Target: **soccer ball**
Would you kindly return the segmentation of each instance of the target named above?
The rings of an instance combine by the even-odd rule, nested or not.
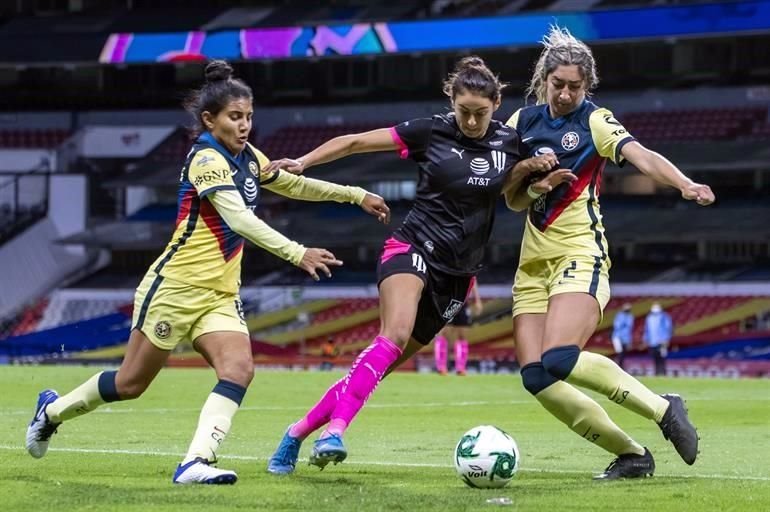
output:
[[[475,488],[500,488],[506,486],[511,480],[518,470],[520,457],[517,445],[513,438],[508,434],[495,426],[484,425],[475,427],[464,434],[455,448],[455,466],[458,476],[469,486]]]

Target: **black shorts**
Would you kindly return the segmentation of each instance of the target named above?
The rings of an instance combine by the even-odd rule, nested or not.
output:
[[[470,310],[470,306],[464,306],[457,314],[449,323],[450,325],[458,327],[469,327],[472,323],[472,319]]]
[[[407,242],[391,237],[386,242],[379,259],[377,271],[378,285],[387,277],[397,274],[410,274],[418,276],[425,284],[419,303],[412,337],[425,346],[429,344],[436,334],[464,308],[464,304],[475,279],[473,276],[455,276],[439,271],[428,264],[419,250]]]

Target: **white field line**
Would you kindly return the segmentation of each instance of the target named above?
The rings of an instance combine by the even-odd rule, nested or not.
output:
[[[50,448],[51,452],[61,452],[91,454],[129,455],[143,456],[184,457],[183,453],[141,450],[99,449],[65,448]],[[677,478],[689,478],[770,482],[770,477],[762,476],[748,476],[694,473],[690,474],[666,473],[657,473],[657,476]],[[416,463],[392,462],[388,461],[349,461],[344,464],[368,466],[401,467],[422,467],[452,469],[453,465],[447,464]],[[569,469],[559,470],[553,469],[524,468],[520,471],[538,473],[569,474],[585,475],[591,473],[585,470]],[[251,461],[267,461],[269,456],[252,456],[228,454],[222,457],[226,459],[233,459]],[[0,450],[19,451],[25,450],[22,446],[6,445],[0,445]]]
[[[404,403],[380,404],[374,403],[366,404],[366,409],[406,409],[439,408],[485,406],[528,405],[540,405],[535,399],[523,400],[497,401],[479,401]],[[136,408],[117,406],[102,406],[93,412],[99,414],[160,414],[186,412],[199,412],[201,408]],[[253,406],[241,407],[238,411],[307,411],[313,404],[307,405],[277,406]],[[712,401],[722,401],[739,402],[744,401],[757,402],[770,401],[770,397],[760,397],[758,398],[690,398],[685,400],[689,402]],[[27,409],[0,409],[0,415],[33,415],[34,407]]]

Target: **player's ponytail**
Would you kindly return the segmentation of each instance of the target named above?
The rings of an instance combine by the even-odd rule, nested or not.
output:
[[[535,95],[537,104],[547,104],[546,89],[546,83],[548,75],[561,65],[567,66],[576,65],[585,83],[586,96],[590,96],[591,91],[595,89],[599,81],[595,61],[590,48],[584,43],[572,35],[568,29],[552,24],[548,34],[543,37],[542,41],[543,49],[535,67],[532,78],[526,92],[525,98]]]
[[[205,82],[201,87],[190,92],[184,102],[184,108],[192,115],[194,122],[193,130],[196,135],[205,129],[201,116],[205,111],[215,116],[233,99],[244,98],[251,100],[253,96],[251,88],[241,80],[233,77],[233,68],[225,60],[214,60],[207,64],[204,71]]]
[[[502,89],[508,84],[502,83],[496,75],[488,68],[483,59],[477,56],[467,56],[458,61],[453,72],[449,74],[443,85],[443,92],[453,100],[458,94],[468,91],[489,99],[494,102],[500,98]]]

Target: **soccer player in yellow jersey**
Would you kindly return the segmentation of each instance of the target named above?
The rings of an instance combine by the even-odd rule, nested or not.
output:
[[[41,391],[33,420],[27,429],[26,448],[35,459],[45,455],[52,435],[60,424],[91,411],[103,403],[137,398],[145,391],[168,359],[171,350],[182,340],[189,340],[215,370],[219,380],[204,405],[189,450],[173,476],[173,483],[229,484],[238,480],[235,472],[214,468],[217,449],[224,439],[254,373],[250,341],[239,298],[241,257],[245,239],[307,271],[317,281],[319,271],[330,277],[329,267],[342,265],[327,249],[305,248],[270,228],[253,213],[262,187],[291,198],[313,201],[328,200],[355,203],[384,223],[389,221],[389,211],[382,198],[357,187],[347,187],[297,176],[280,170],[265,172],[268,159],[246,141],[252,126],[252,90],[241,80],[232,78],[232,68],[224,61],[212,61],[206,68],[206,84],[192,93],[185,106],[194,117],[200,133],[188,155],[181,173],[175,234],[161,256],[153,263],[136,291],[132,329],[123,362],[117,371],[103,371],[62,397],[52,390]]]
[[[528,93],[537,95],[537,105],[520,109],[506,123],[517,130],[527,147],[524,154],[570,170],[557,170],[542,180],[506,193],[506,202],[513,211],[528,210],[520,258],[513,289],[513,328],[524,387],[550,412],[579,435],[618,456],[598,478],[609,479],[651,476],[655,467],[651,453],[615,425],[601,406],[573,386],[581,386],[603,394],[615,403],[656,422],[687,464],[694,464],[698,451],[698,436],[679,395],[657,395],[604,356],[582,350],[600,320],[609,298],[608,270],[610,262],[597,199],[602,171],[608,159],[622,165],[626,160],[656,181],[679,189],[684,198],[705,206],[715,201],[710,187],[693,182],[668,160],[637,142],[607,109],[600,108],[586,98],[597,84],[596,66],[590,49],[565,29],[553,27],[543,41],[544,48],[537,63]]]

